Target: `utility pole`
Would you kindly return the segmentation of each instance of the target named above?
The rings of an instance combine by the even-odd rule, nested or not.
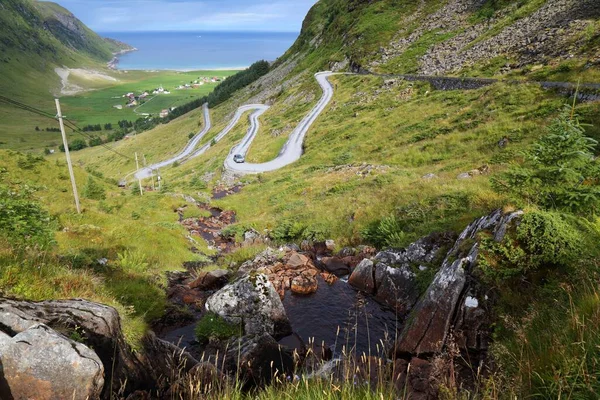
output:
[[[138,175],[138,181],[139,185],[140,195],[143,196],[143,191],[142,187],[141,178],[139,178],[139,168],[138,155],[136,151],[135,153],[136,168]]]
[[[154,172],[151,168],[150,173],[151,171],[152,186],[153,190],[156,190],[154,180]],[[144,154],[143,157],[143,161],[145,169],[147,166],[146,158]]]
[[[72,188],[76,206],[77,212],[81,215],[81,211],[79,199],[76,183],[73,169],[69,151],[68,143],[64,127],[63,117],[61,111],[59,99],[55,99],[55,101],[57,112],[57,117],[59,121],[60,128],[67,161],[67,163],[70,175],[70,179],[72,184]]]

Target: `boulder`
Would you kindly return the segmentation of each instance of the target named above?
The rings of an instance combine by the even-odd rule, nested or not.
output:
[[[36,324],[11,338],[5,334],[0,342],[0,363],[3,377],[0,381],[0,398],[7,399],[31,399],[44,400],[79,399],[83,400],[100,398],[104,384],[104,367],[98,356],[86,346],[69,339],[43,324]]]
[[[290,288],[293,293],[303,295],[307,295],[312,294],[316,292],[318,288],[318,284],[317,279],[313,276],[309,276],[302,274],[303,275],[298,275],[292,279]]]
[[[265,333],[278,337],[285,336],[291,333],[291,327],[279,295],[266,275],[260,274],[251,274],[223,288],[209,297],[206,303],[206,309],[219,315],[231,323],[242,324],[246,335],[260,335]]]
[[[378,263],[375,269],[375,275],[376,299],[381,302],[395,309],[399,316],[403,317],[415,304],[420,294],[417,285],[415,273],[405,266],[401,266],[396,268],[388,266],[383,263]]]
[[[127,343],[122,333],[120,317],[117,311],[111,307],[78,299],[37,302],[19,301],[10,299],[0,298],[0,330],[12,337],[36,325],[43,324],[59,332],[69,335],[76,332],[85,346],[94,350],[103,365],[111,370],[106,374],[102,398],[111,398],[117,393],[110,393],[111,387],[115,392],[121,390],[124,397],[138,390],[156,390],[168,387],[174,368],[185,373],[199,363],[186,352],[149,334],[143,339],[141,348],[134,352]]]
[[[293,353],[277,343],[273,337],[267,334],[262,334],[257,336],[247,336],[237,339],[228,346],[227,359],[227,369],[237,372],[240,378],[243,382],[254,386],[259,385],[269,385],[275,376],[287,376],[293,373],[295,365]]]
[[[229,271],[223,270],[213,270],[215,271],[204,272],[200,272],[197,277],[194,281],[188,284],[189,288],[208,291],[209,290],[217,290],[221,288],[227,284],[229,279],[230,274]]]
[[[252,272],[275,264],[279,262],[282,258],[280,252],[269,247],[257,255],[256,255],[254,259],[247,261],[242,264],[238,270],[237,275],[238,277],[242,277]]]
[[[373,261],[368,259],[364,259],[354,270],[348,280],[349,284],[358,289],[366,293],[372,294],[375,293],[375,282],[374,265]]]
[[[262,241],[260,233],[253,229],[250,229],[244,233],[244,244],[247,245],[251,245],[257,243],[261,243]]]
[[[323,257],[320,261],[322,266],[326,271],[331,273],[339,277],[346,276],[350,274],[350,268],[347,262],[351,262],[352,257],[348,257],[345,259],[341,259],[338,257]]]
[[[309,265],[311,260],[307,257],[301,254],[294,252],[292,252],[288,259],[287,263],[286,264],[286,268],[291,269],[298,269]]]
[[[398,393],[407,393],[410,399],[421,400],[432,400],[438,398],[437,384],[433,378],[434,370],[433,366],[429,361],[418,358],[412,358],[410,362],[402,359],[396,359],[394,367],[394,377],[393,381]]]

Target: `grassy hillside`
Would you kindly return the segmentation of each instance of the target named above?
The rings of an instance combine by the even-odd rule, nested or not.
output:
[[[190,251],[185,231],[178,223],[176,209],[187,205],[183,198],[173,195],[165,196],[158,193],[148,193],[143,197],[117,188],[115,182],[90,169],[74,168],[80,194],[83,214],[76,214],[66,163],[61,160],[47,160],[42,157],[9,151],[0,151],[0,185],[3,219],[0,225],[0,295],[35,299],[66,298],[88,298],[116,306],[126,320],[126,329],[130,339],[135,342],[145,331],[146,323],[163,314],[165,305],[162,271],[180,269],[183,262],[203,259]],[[23,226],[16,217],[32,228],[32,233],[21,235],[16,230]],[[209,253],[205,245],[199,242],[198,247],[205,253]],[[6,206],[15,212],[6,214]]]

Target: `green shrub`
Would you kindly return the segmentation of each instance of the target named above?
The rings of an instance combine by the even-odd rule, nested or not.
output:
[[[83,197],[94,200],[106,200],[106,193],[104,188],[90,176],[87,180],[85,185],[83,189]]]
[[[544,208],[562,210],[583,214],[596,213],[600,207],[600,163],[594,158],[594,150],[597,144],[595,140],[585,136],[585,132],[577,117],[570,108],[565,108],[560,115],[549,128],[549,133],[536,142],[532,149],[524,153],[525,161],[522,165],[515,166],[505,173],[491,180],[496,190],[516,196],[517,201],[532,202]]]
[[[4,237],[9,243],[16,245],[36,245],[44,247],[53,243],[54,239],[54,231],[56,227],[54,222],[47,211],[42,208],[38,203],[32,199],[33,189],[25,185],[14,188],[0,185],[0,235]]]
[[[122,269],[123,271],[130,272],[144,273],[149,269],[149,265],[144,254],[138,251],[132,251],[128,250],[117,254],[118,258],[118,264]]]
[[[205,343],[211,338],[222,339],[227,339],[236,336],[242,336],[242,328],[236,324],[230,323],[218,315],[214,313],[209,312],[200,319],[197,324],[195,330],[196,337],[200,342]]]
[[[542,211],[534,211],[524,215],[517,227],[512,229],[503,241],[499,243],[490,238],[482,240],[480,264],[481,270],[487,279],[499,283],[506,279],[521,277],[540,270],[564,269],[572,265],[576,260],[582,256],[582,244],[583,238],[579,231],[568,222],[561,214]]]

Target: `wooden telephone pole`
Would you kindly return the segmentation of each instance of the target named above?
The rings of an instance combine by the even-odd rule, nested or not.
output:
[[[57,112],[57,117],[59,121],[60,128],[68,166],[73,193],[78,214],[81,214],[81,211],[79,199],[76,183],[70,155],[68,143],[64,127],[63,117],[61,111],[59,99],[55,99],[56,106]]]

